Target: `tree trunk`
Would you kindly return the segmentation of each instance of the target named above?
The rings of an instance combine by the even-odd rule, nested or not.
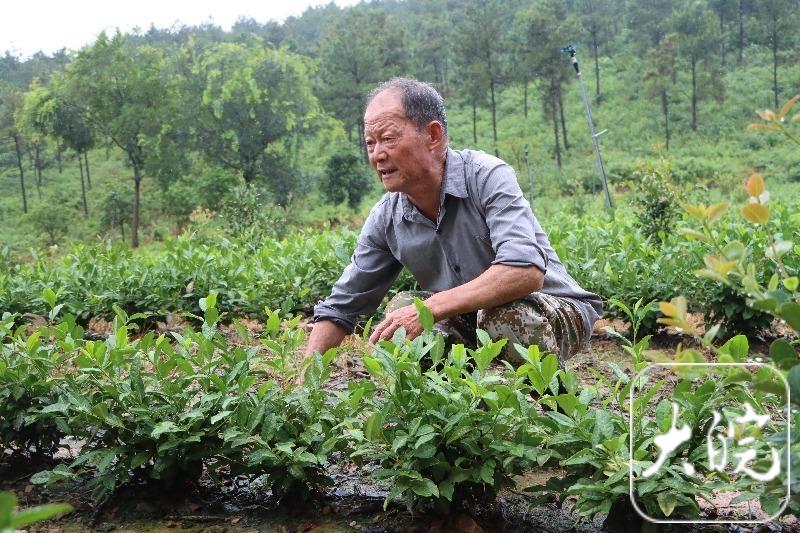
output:
[[[472,105],[472,114],[473,136],[473,141],[476,146],[477,144],[477,139],[476,118],[476,104],[473,98]]]
[[[523,106],[524,110],[524,118],[526,118],[527,120],[528,114],[528,83],[526,80],[523,84],[524,92]]]
[[[245,161],[243,164],[242,175],[243,173],[243,178],[246,184],[250,184],[253,180],[255,176],[255,172],[254,167],[255,163],[251,161]]]
[[[366,145],[365,136],[365,126],[363,118],[359,118],[358,123],[359,144],[363,159],[366,164],[369,165],[369,156]]]
[[[448,74],[448,62],[446,56],[443,61],[443,73],[442,84],[443,94],[445,97],[449,97]]]
[[[57,139],[56,144],[56,157],[58,172],[60,176],[62,173],[62,161],[61,157],[62,153],[62,148],[59,141]]]
[[[596,90],[596,98],[599,102],[601,96],[600,85],[600,80],[599,57],[598,50],[597,33],[596,28],[592,33],[592,40],[594,56],[595,64]]]
[[[499,154],[497,140],[496,113],[495,88],[495,82],[492,76],[490,79],[490,89],[491,103],[492,119],[493,139],[495,156],[499,157]]]
[[[132,214],[131,233],[131,248],[137,248],[139,244],[138,234],[139,224],[140,189],[141,176],[140,169],[134,164],[134,193]]]
[[[744,35],[744,0],[739,0],[738,6],[738,10],[737,14],[738,18],[739,33],[738,40],[738,62],[740,65],[743,61]]]
[[[725,64],[726,54],[725,39],[721,37],[720,40],[720,56],[721,62],[724,67]],[[719,16],[719,22],[720,36],[724,36],[724,18],[723,13],[724,12],[720,11]]]
[[[662,107],[662,111],[664,115],[665,119],[665,145],[666,151],[669,151],[670,132],[669,125],[669,116],[668,95],[666,90],[662,89],[661,93]]]
[[[42,171],[41,148],[41,144],[37,141],[34,145],[34,162],[37,179],[38,184],[41,186],[42,182]]]
[[[20,177],[20,181],[21,191],[23,203],[23,212],[27,214],[27,200],[25,187],[24,180],[24,173],[22,161],[22,157],[20,145],[18,136],[14,134],[13,138],[15,143],[15,147],[19,172]]]
[[[84,177],[83,164],[80,152],[78,152],[78,158],[80,170],[80,174],[81,188],[83,209],[86,216],[88,216],[88,209],[86,197],[86,189],[84,181]]]
[[[696,68],[697,60],[696,56],[692,54],[690,59],[691,71],[692,88],[691,101],[691,128],[693,131],[697,131],[697,101],[696,78]]]
[[[778,49],[777,21],[773,21],[772,32],[773,73],[773,88],[775,109],[779,109],[778,88],[777,69],[778,55],[777,57]]]
[[[550,94],[550,99],[551,117],[553,125],[554,139],[554,148],[558,170],[561,170],[562,166],[561,154],[559,137],[557,113],[556,112],[557,103],[553,88],[551,85]]]
[[[561,85],[556,85],[556,90],[558,101],[559,114],[560,114],[561,129],[563,138],[563,142],[565,151],[569,149],[569,145],[567,137],[567,130],[565,122]]]
[[[87,187],[89,191],[93,188],[91,183],[88,156],[88,149],[83,151],[85,152],[83,154],[84,158],[84,164],[86,172]]]

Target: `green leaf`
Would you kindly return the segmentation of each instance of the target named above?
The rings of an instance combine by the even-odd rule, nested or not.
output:
[[[796,291],[800,282],[800,278],[797,276],[794,276],[787,278],[782,281],[783,284],[789,291],[794,292]]]
[[[4,531],[11,528],[10,518],[17,503],[17,498],[13,493],[7,492],[0,492],[0,530]]]
[[[553,354],[549,354],[542,360],[541,367],[542,377],[544,382],[549,384],[549,383],[555,375],[558,370],[558,357]]]
[[[68,513],[72,511],[73,507],[67,504],[49,504],[19,511],[12,517],[10,527],[12,529],[19,529],[29,525],[49,519],[59,515]]]
[[[280,328],[280,317],[278,311],[273,312],[269,312],[268,317],[266,324],[266,331],[271,334],[277,333]]]
[[[407,443],[408,439],[408,435],[404,433],[403,434],[397,435],[394,440],[391,447],[392,452],[396,452]]]
[[[677,501],[675,495],[671,492],[662,492],[657,495],[657,501],[660,508],[666,517],[670,516],[675,508]]]
[[[153,430],[150,435],[151,438],[157,438],[166,433],[172,433],[179,432],[182,430],[173,423],[174,422],[169,421],[165,421],[157,424]]]
[[[415,451],[428,442],[436,438],[437,434],[435,433],[428,433],[419,437],[414,446]]]
[[[425,331],[431,331],[433,327],[434,323],[434,318],[432,313],[428,307],[424,303],[419,297],[415,297],[413,302],[418,312],[418,318],[420,323],[423,327]]]
[[[151,456],[150,452],[139,452],[131,459],[130,466],[131,469],[136,469],[145,464],[149,460]]]
[[[576,426],[575,421],[563,414],[555,411],[549,411],[545,414],[557,422],[562,426],[571,427],[571,428]]]
[[[795,365],[789,372],[787,379],[789,385],[790,391],[790,395],[792,399],[795,403],[800,403],[800,365]]]
[[[374,376],[379,376],[383,374],[383,369],[381,365],[377,359],[365,355],[362,359],[364,366],[369,373]]]
[[[749,351],[749,343],[747,337],[743,335],[737,335],[729,340],[720,348],[719,352],[730,355],[736,362],[742,362],[747,358]]]
[[[780,510],[784,498],[780,496],[772,494],[761,495],[760,504],[763,510],[767,515],[771,517],[776,515]]]
[[[376,412],[368,417],[364,425],[364,434],[367,439],[373,441],[381,436],[383,429],[383,423],[384,419],[382,414],[380,412]]]
[[[789,342],[783,339],[777,339],[770,344],[769,355],[770,357],[781,370],[788,370],[800,362],[797,352]]]
[[[449,479],[441,481],[438,487],[440,495],[449,501],[452,501],[454,490],[454,482]]]
[[[434,496],[438,498],[439,496],[439,490],[436,484],[432,481],[428,479],[424,479],[421,483],[416,483],[412,488],[413,492],[418,495],[424,497],[429,497]]]
[[[56,295],[53,290],[48,287],[44,287],[42,296],[44,301],[52,308],[56,305]]]
[[[211,424],[215,424],[221,420],[229,416],[234,411],[226,410],[222,411],[211,417],[210,422]]]
[[[800,304],[789,302],[790,303],[785,303],[780,307],[779,314],[796,332],[800,333]]]
[[[744,258],[745,253],[746,249],[743,243],[739,241],[730,241],[723,249],[723,254],[727,260],[739,260]]]
[[[595,410],[595,432],[607,439],[612,437],[614,433],[614,425],[611,413],[602,409]],[[596,442],[600,442],[599,438]]]

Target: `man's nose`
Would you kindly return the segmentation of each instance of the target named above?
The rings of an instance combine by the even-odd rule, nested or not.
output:
[[[374,161],[380,161],[386,158],[386,152],[381,142],[376,142],[373,146],[372,152],[369,157]]]

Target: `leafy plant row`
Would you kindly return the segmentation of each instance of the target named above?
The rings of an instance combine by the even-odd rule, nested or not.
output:
[[[189,328],[169,338],[150,333],[132,339],[133,317],[118,308],[112,335],[105,341],[83,340],[83,331],[71,315],[27,335],[25,326],[15,326],[16,315],[5,314],[0,325],[0,445],[23,450],[52,453],[65,435],[85,441],[73,462],[33,476],[37,484],[86,477],[98,499],[136,478],[168,484],[199,477],[204,470],[213,477],[242,474],[264,477],[276,496],[325,489],[327,465],[343,459],[376,466],[371,475],[390,484],[386,502],[401,496],[410,508],[434,506],[443,509],[477,499],[491,499],[502,488],[514,485],[513,477],[535,467],[560,466],[568,472],[531,492],[534,496],[542,490],[579,499],[576,509],[586,515],[609,511],[614,504],[627,499],[630,449],[626,401],[634,381],[612,362],[613,380],[596,373],[597,384],[580,386],[577,374],[559,369],[556,355],[540,353],[537,347],[515,346],[525,363],[515,368],[506,363],[499,371],[489,369],[507,342],[494,342],[480,331],[480,346],[473,350],[457,345],[446,352],[443,337],[432,332],[433,317],[417,302],[427,332],[410,342],[401,331],[362,357],[371,379],[350,382],[346,391],[328,392],[323,386],[330,373],[334,350],[298,365],[293,357],[304,339],[295,319],[282,325],[278,312],[270,312],[265,332],[254,339],[244,327],[236,326],[241,342],[230,343],[217,329],[216,295],[199,300],[205,318],[199,332]],[[680,457],[702,454],[699,441],[677,451],[672,465],[637,492],[641,504],[655,515],[698,515],[697,498],[729,481],[687,474],[676,465]],[[693,429],[703,428],[712,410],[727,400],[746,397],[756,405],[775,400],[774,391],[750,395],[740,381],[709,380],[701,394],[693,394],[686,378],[675,397],[687,410]],[[635,402],[633,416],[638,425],[633,443],[636,475],[653,463],[648,459],[653,440],[673,419],[661,404],[652,417],[645,408],[665,382],[636,378],[642,396]],[[720,353],[742,362],[747,356],[747,340],[739,336],[721,348]],[[649,338],[627,343],[636,371],[642,369]],[[421,360],[429,359],[432,367],[422,371]],[[303,373],[303,386],[294,387],[294,380]],[[739,489],[749,485],[737,479]]]
[[[266,240],[254,251],[247,243],[223,239],[208,241],[193,235],[185,235],[166,242],[163,250],[134,252],[123,245],[103,244],[77,246],[69,253],[53,262],[38,258],[29,264],[13,264],[10,257],[0,258],[7,266],[0,274],[0,310],[11,312],[45,314],[49,307],[41,296],[45,287],[51,289],[63,304],[65,311],[82,321],[94,316],[112,319],[115,305],[130,313],[145,312],[164,315],[170,312],[199,313],[198,298],[215,290],[218,294],[218,307],[221,311],[242,314],[260,314],[265,307],[295,310],[308,306],[326,293],[342,269],[354,245],[354,234],[347,232],[324,232],[316,235],[301,233],[280,241]]]
[[[146,312],[153,314],[180,312],[198,313],[197,296],[218,291],[218,308],[225,313],[257,315],[266,307],[288,311],[307,310],[328,292],[348,260],[356,235],[348,230],[314,235],[300,233],[278,241],[266,240],[253,249],[252,244],[224,239],[209,241],[189,234],[166,242],[163,251],[133,252],[123,246],[105,244],[79,247],[53,263],[39,258],[30,264],[13,264],[10,257],[0,255],[4,273],[0,273],[0,309],[10,312],[46,314],[48,306],[41,296],[46,286],[54,290],[65,311],[84,321],[93,316],[112,318],[115,305],[129,313]],[[770,316],[747,305],[746,298],[726,285],[696,277],[693,272],[704,267],[705,242],[689,241],[678,232],[679,222],[661,239],[648,238],[635,215],[618,211],[612,216],[556,217],[546,223],[554,247],[567,268],[582,286],[607,300],[616,299],[630,306],[641,297],[645,301],[665,301],[682,294],[713,322],[724,322],[726,337],[740,332],[751,333],[769,324]],[[716,238],[744,243],[743,256],[756,258],[756,274],[763,283],[776,271],[775,263],[764,258],[769,241],[739,220],[723,218],[714,228]],[[785,240],[800,236],[800,214],[783,204],[774,206],[772,223]],[[786,269],[796,273],[800,267],[796,252],[785,259]],[[646,331],[655,330],[656,312],[650,312],[642,325]],[[395,288],[412,288],[413,279],[402,275]],[[624,317],[620,310],[611,306],[606,314]]]

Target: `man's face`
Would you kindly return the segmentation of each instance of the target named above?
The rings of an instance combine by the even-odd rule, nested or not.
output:
[[[380,179],[387,191],[410,193],[425,175],[426,165],[430,164],[431,153],[426,146],[426,135],[418,130],[406,116],[403,110],[400,91],[389,89],[378,94],[369,104],[365,113],[365,139],[370,163],[376,170]]]

